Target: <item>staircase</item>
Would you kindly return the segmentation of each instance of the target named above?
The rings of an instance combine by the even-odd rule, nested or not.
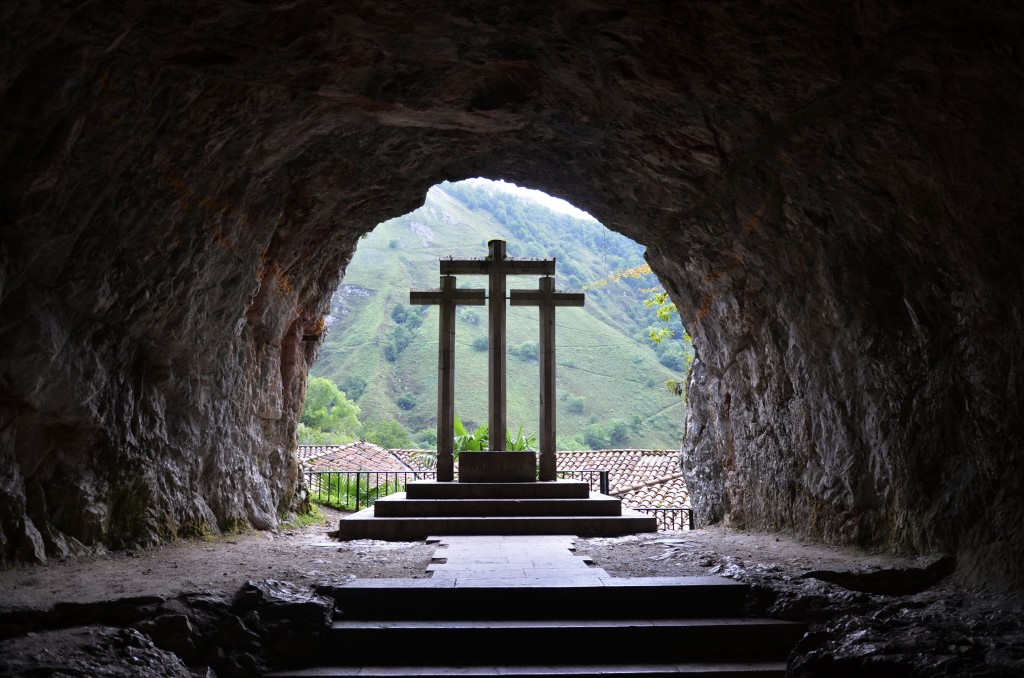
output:
[[[802,624],[749,617],[743,613],[748,593],[747,585],[719,577],[612,578],[598,568],[588,568],[582,558],[559,556],[572,537],[519,538],[514,543],[534,565],[532,570],[497,546],[498,537],[452,537],[447,562],[431,565],[432,579],[356,580],[343,586],[319,590],[336,600],[337,617],[309,668],[274,672],[274,678],[303,678],[337,676],[439,677],[443,676],[535,678],[543,676],[785,676],[787,655],[805,630]],[[540,538],[563,543],[534,546]]]
[[[342,539],[420,540],[430,535],[542,535],[573,534],[581,536],[617,536],[657,530],[656,518],[622,508],[620,499],[592,492],[587,481],[559,480],[551,482],[456,482],[416,481],[408,483],[406,491],[378,499],[373,506],[340,520],[338,535]]]

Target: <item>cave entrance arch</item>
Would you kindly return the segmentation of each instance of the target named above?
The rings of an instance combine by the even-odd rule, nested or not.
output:
[[[643,300],[659,282],[644,266],[642,247],[564,201],[520,186],[478,178],[431,187],[421,208],[382,223],[362,237],[324,316],[328,331],[310,375],[332,379],[360,407],[366,438],[387,447],[432,446],[436,390],[436,317],[425,308],[408,306],[408,289],[434,286],[439,257],[481,256],[492,237],[507,241],[510,257],[556,257],[558,286],[568,289],[588,288],[588,317],[558,319],[558,449],[604,449],[618,447],[677,449],[684,419],[684,401],[666,387],[667,382],[679,382],[687,361],[682,327],[674,317],[675,337],[657,345],[648,340],[651,329],[665,327]],[[512,436],[538,431],[537,309],[509,306],[509,429]],[[457,315],[457,414],[470,432],[486,422],[486,315],[476,307],[461,307]],[[510,278],[510,289],[537,287],[535,277]],[[308,431],[300,430],[300,444],[308,440]]]

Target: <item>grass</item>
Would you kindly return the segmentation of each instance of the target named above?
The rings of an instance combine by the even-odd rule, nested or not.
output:
[[[321,524],[328,518],[316,503],[310,503],[310,512],[303,514],[295,514],[294,517],[282,522],[278,524],[280,529],[300,529],[315,525]]]

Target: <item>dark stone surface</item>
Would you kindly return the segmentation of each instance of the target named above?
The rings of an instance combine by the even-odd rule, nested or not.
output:
[[[832,583],[850,590],[871,593],[894,595],[908,595],[926,590],[954,572],[956,564],[953,558],[946,556],[936,558],[933,562],[923,567],[903,568],[893,568],[860,572],[848,572],[824,570],[814,570],[801,575],[805,578],[811,578]]]
[[[659,5],[601,0],[585,4],[408,2],[255,4],[212,1],[198,8],[172,0],[127,5],[99,0],[81,6],[6,2],[0,13],[0,552],[5,559],[39,560],[94,547],[154,544],[187,533],[268,526],[303,500],[292,445],[308,366],[316,354],[326,301],[362,233],[416,206],[434,182],[483,175],[518,182],[568,199],[643,245],[697,344],[682,460],[699,522],[718,520],[759,529],[790,529],[815,540],[915,552],[950,551],[975,583],[1024,584],[1024,303],[1024,170],[1022,14],[1016,3],[931,2],[748,6],[714,0]]]
[[[844,583],[840,585],[805,575],[793,576],[784,569],[755,562],[744,562],[728,557],[721,570],[725,575],[751,585],[750,613],[806,623],[809,629],[790,655],[788,675],[809,678],[817,676],[931,678],[938,676],[1009,678],[1024,675],[1024,598],[1019,593],[1011,595],[974,588],[959,575],[949,575],[950,561],[944,558],[931,559],[918,568],[885,568],[869,572],[832,572],[827,575]],[[867,583],[869,588],[888,588],[887,593],[851,590],[846,585]],[[930,583],[926,584],[921,579],[930,576]]]
[[[47,610],[0,610],[0,676],[55,675],[152,676],[205,675],[209,671],[222,678],[259,675],[271,668],[307,664],[315,655],[323,632],[330,626],[335,601],[285,581],[250,581],[231,599],[211,594],[188,594],[169,599],[153,598],[123,598],[87,604],[58,604]]]
[[[10,677],[27,676],[100,676],[114,678],[195,678],[195,674],[174,654],[158,648],[150,639],[136,630],[98,626],[85,626],[26,635],[0,642],[0,676]]]

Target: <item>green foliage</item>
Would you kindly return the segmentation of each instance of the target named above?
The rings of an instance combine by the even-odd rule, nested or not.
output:
[[[610,444],[617,447],[622,446],[627,440],[630,430],[630,424],[621,419],[613,419],[608,423],[607,432],[608,439]]]
[[[410,434],[401,423],[393,419],[371,420],[363,424],[361,436],[363,440],[377,445],[385,449],[410,449],[412,445]]]
[[[347,396],[353,400],[358,400],[365,391],[368,385],[367,380],[359,376],[350,374],[345,377],[340,384],[343,391]]]
[[[489,442],[487,425],[483,425],[477,428],[471,433],[468,432],[460,418],[455,415],[454,422],[454,448],[456,453],[466,451],[482,451],[487,449]]]
[[[287,521],[282,521],[279,525],[279,529],[298,528],[304,528],[316,524],[320,524],[326,521],[326,516],[316,503],[310,504],[310,509],[308,513],[294,514]]]
[[[536,451],[537,436],[535,433],[524,436],[522,432],[523,427],[521,424],[514,438],[506,428],[506,450],[513,451]]]
[[[388,243],[388,248],[394,250],[399,248],[400,243],[398,239],[391,239]]]
[[[332,442],[349,442],[355,439],[359,427],[358,416],[360,412],[359,406],[352,402],[328,379],[314,376],[308,379],[306,397],[300,423],[310,430],[305,432],[300,431],[300,443],[302,435],[315,437],[317,433],[330,434]],[[331,444],[329,443],[312,443],[302,442],[302,444]]]
[[[563,399],[566,404],[566,408],[570,413],[581,414],[584,412],[585,404],[584,398],[566,393],[563,397]]]
[[[412,332],[419,328],[422,324],[427,310],[427,306],[418,306],[413,310],[409,310],[407,311],[404,324],[409,331]]]
[[[310,500],[316,504],[348,511],[365,508],[373,504],[377,499],[399,491],[399,483],[395,480],[377,484],[371,484],[369,474],[356,474],[326,472],[315,476],[309,491]]]
[[[398,407],[405,411],[413,410],[418,402],[413,397],[408,394],[402,394],[395,400]]]
[[[406,307],[402,304],[397,304],[392,310],[391,317],[396,323],[400,324],[404,323],[407,317],[408,313]]]
[[[481,314],[472,307],[461,306],[457,312],[457,319],[460,321],[473,326],[479,326],[481,323]]]
[[[524,360],[532,360],[536,361],[538,358],[538,343],[534,341],[526,341],[516,346],[508,346],[508,352]]]
[[[577,434],[572,436],[558,436],[556,439],[556,450],[579,450],[586,449],[586,445],[581,434]]]
[[[589,448],[594,450],[607,449],[611,446],[608,433],[600,424],[594,423],[586,426],[583,430],[583,441]]]
[[[487,336],[481,336],[476,338],[472,341],[471,345],[474,350],[480,352],[486,352],[489,347],[489,342]]]
[[[338,445],[351,442],[357,438],[352,435],[334,433],[317,428],[307,426],[300,422],[297,427],[297,443],[300,445]]]
[[[431,427],[418,432],[414,437],[416,443],[421,447],[430,449],[431,448],[436,448],[437,442],[437,435],[436,428]]]
[[[412,338],[412,334],[407,328],[402,325],[397,325],[391,329],[385,340],[383,348],[385,358],[390,362],[396,362],[401,354],[408,346]]]

